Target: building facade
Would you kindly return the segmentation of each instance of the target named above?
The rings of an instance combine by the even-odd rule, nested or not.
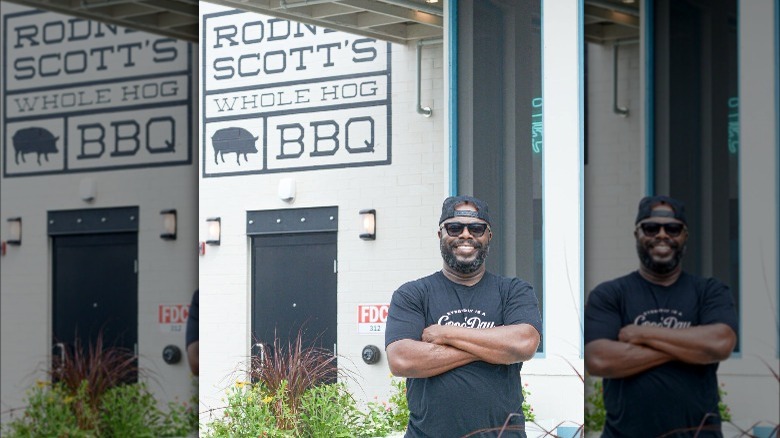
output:
[[[161,401],[188,400],[197,388],[186,362],[184,328],[191,297],[197,286],[197,233],[196,140],[197,127],[191,116],[197,112],[196,86],[197,68],[195,46],[186,42],[88,20],[2,2],[2,149],[0,185],[3,229],[1,291],[2,378],[0,404],[3,423],[12,417],[14,409],[22,408],[26,389],[47,378],[50,361],[72,347],[77,337],[85,346],[102,333],[106,344],[124,347],[139,355],[138,365],[149,378],[149,387]],[[169,365],[162,357],[167,345],[179,350],[182,359]],[[164,221],[173,215],[174,229],[166,230]]]
[[[396,44],[202,2],[199,221],[204,248],[199,265],[202,311],[202,374],[199,393],[204,410],[219,408],[226,389],[245,377],[250,356],[261,354],[260,345],[293,338],[301,326],[324,347],[339,354],[339,365],[356,378],[348,383],[361,401],[388,398],[391,377],[384,356],[384,323],[392,292],[402,284],[442,269],[436,234],[441,202],[452,193],[471,193],[487,199],[496,220],[488,270],[528,279],[535,287],[545,321],[544,340],[537,357],[523,366],[523,382],[529,385],[533,408],[546,428],[582,424],[581,260],[579,139],[577,131],[541,136],[542,112],[555,107],[576,123],[576,101],[567,103],[555,92],[578,89],[576,69],[560,85],[542,105],[541,2],[516,8],[509,2],[489,6],[461,1],[463,20],[457,25],[469,47],[452,54],[451,37],[406,44]],[[361,211],[375,212],[375,239],[361,240]],[[369,346],[379,347],[381,358],[378,363],[365,363],[361,352]],[[219,219],[219,244],[207,244],[209,230]],[[453,100],[459,99],[467,109],[453,118]],[[573,40],[563,48],[576,57],[578,45]],[[453,65],[458,65],[459,86],[452,86]],[[454,57],[473,59],[454,64]],[[551,153],[561,159],[542,160]],[[568,19],[576,24],[576,9]]]

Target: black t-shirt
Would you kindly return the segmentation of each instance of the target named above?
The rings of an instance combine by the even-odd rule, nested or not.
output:
[[[495,436],[510,413],[520,413],[519,417],[513,415],[512,425],[523,425],[520,371],[522,363],[507,365],[494,365],[479,360],[430,378],[407,378],[407,395],[410,412],[410,419],[406,437],[456,438],[481,429],[495,428],[494,432],[477,435],[481,437]],[[469,287],[457,284],[447,279],[440,271],[432,275],[403,285],[393,295],[387,320],[385,345],[403,339],[421,340],[423,329],[434,324],[457,324],[476,329],[524,323],[532,325],[540,334],[542,330],[537,299],[530,284],[517,278],[507,278],[488,273],[476,285]],[[509,437],[525,436],[522,434],[505,432],[502,436]]]
[[[185,344],[187,347],[192,343],[198,341],[199,337],[199,293],[197,289],[193,295],[189,309],[189,314],[187,319],[185,337]]]
[[[604,398],[607,416],[603,437],[657,437],[674,430],[687,430],[666,437],[692,437],[704,418],[708,429],[719,429],[717,378],[718,363],[703,365],[688,364],[678,361],[671,361],[629,377],[603,380]],[[714,279],[708,279],[683,273],[673,285],[665,287],[648,282],[637,271],[628,275],[599,285],[590,293],[585,310],[585,343],[600,339],[617,340],[620,329],[629,324],[658,326],[677,329],[724,322],[737,332],[737,317],[732,295],[724,284]],[[698,437],[721,437],[720,431],[708,432],[702,431]]]

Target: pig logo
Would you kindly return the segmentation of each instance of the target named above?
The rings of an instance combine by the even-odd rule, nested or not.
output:
[[[43,128],[37,127],[31,127],[18,130],[13,137],[13,143],[15,151],[15,162],[18,166],[20,154],[23,162],[25,162],[25,154],[30,153],[37,153],[37,164],[41,165],[40,158],[42,154],[48,163],[48,153],[57,153],[56,143],[59,138],[54,136],[51,132]]]
[[[239,157],[243,153],[246,163],[248,153],[258,153],[255,143],[259,137],[254,136],[248,131],[239,127],[231,127],[217,130],[212,137],[212,143],[215,155],[215,164],[219,164],[217,160],[217,155],[221,158],[223,163],[225,162],[224,157],[224,153],[231,153],[235,152],[237,164],[240,165]]]

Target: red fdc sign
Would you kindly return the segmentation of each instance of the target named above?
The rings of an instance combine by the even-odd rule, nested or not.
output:
[[[158,318],[159,324],[184,324],[187,320],[189,312],[189,304],[159,304]]]
[[[358,305],[358,323],[386,323],[389,309],[389,304],[369,304],[365,305]]]
[[[389,304],[362,304],[357,306],[358,322],[357,326],[359,334],[380,334],[384,333],[389,309]]]

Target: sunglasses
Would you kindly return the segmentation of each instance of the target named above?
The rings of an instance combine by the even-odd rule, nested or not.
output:
[[[467,228],[470,234],[474,237],[480,237],[489,229],[489,225],[484,223],[471,223],[467,224],[456,222],[449,222],[451,223],[446,223],[440,226],[440,229],[445,229],[447,233],[450,237],[456,237],[463,233],[464,228]]]
[[[687,229],[685,225],[681,223],[664,223],[664,224],[653,222],[645,222],[638,225],[638,226],[646,236],[650,237],[654,237],[659,233],[662,228],[664,229],[666,234],[671,237],[678,237],[683,231]]]

